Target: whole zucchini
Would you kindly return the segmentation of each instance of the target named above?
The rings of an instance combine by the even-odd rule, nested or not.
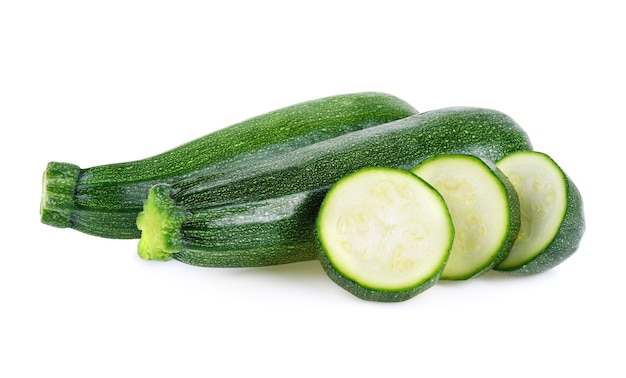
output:
[[[161,154],[142,160],[104,165],[83,169],[74,164],[54,162],[49,163],[44,174],[41,208],[41,221],[46,224],[62,228],[69,227],[85,233],[103,237],[123,239],[138,238],[140,233],[136,226],[136,217],[141,210],[150,187],[158,183],[169,183],[201,174],[209,175],[257,164],[261,161],[311,144],[347,133],[400,119],[418,113],[413,107],[400,99],[385,93],[365,92],[327,97],[290,106],[221,129]]]
[[[531,149],[531,144],[525,132],[508,116],[498,111],[476,108],[445,108],[424,113],[320,142],[276,158],[227,174],[215,176],[201,176],[175,183],[158,185],[152,188],[137,223],[142,232],[138,250],[141,258],[151,260],[168,260],[173,258],[192,265],[224,267],[243,267],[281,264],[316,259],[315,221],[324,196],[331,186],[341,178],[362,168],[376,166],[409,169],[430,156],[445,153],[472,154],[494,162],[514,151]]]

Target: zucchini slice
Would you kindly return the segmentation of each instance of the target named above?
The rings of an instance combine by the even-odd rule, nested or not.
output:
[[[449,259],[440,279],[453,280],[464,280],[479,276],[490,270],[507,256],[517,236],[520,225],[520,209],[517,193],[509,181],[500,170],[475,156],[456,154],[443,154],[429,158],[414,168],[413,172],[437,189],[444,199],[449,209],[455,229],[455,238]]]
[[[433,285],[438,279],[448,258],[454,235],[454,228],[444,200],[435,189],[413,174],[400,168],[363,168],[339,180],[329,191],[322,204],[317,222],[317,232],[319,244],[319,257],[325,271],[332,280],[347,291],[362,299],[385,302],[396,302],[410,299]]]
[[[526,151],[513,153],[498,161],[496,165],[509,178],[519,195],[521,210],[521,227],[517,239],[507,257],[495,269],[521,275],[527,275],[543,272],[556,266],[573,254],[577,250],[585,228],[584,212],[581,195],[572,181],[554,161],[546,153]]]

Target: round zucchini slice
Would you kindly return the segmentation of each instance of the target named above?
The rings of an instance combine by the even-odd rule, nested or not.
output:
[[[441,273],[448,258],[454,235],[454,228],[445,202],[436,190],[409,171],[393,168],[371,167],[355,172],[338,181],[327,194],[321,206],[317,222],[317,232],[319,244],[319,258],[325,271],[332,280],[347,291],[364,300],[387,302],[396,302],[408,300],[434,285]]]
[[[554,160],[544,153],[534,151],[514,152],[495,163],[509,179],[518,193],[521,207],[521,226],[517,239],[507,257],[495,269],[519,275],[526,275],[540,273],[555,267],[569,257],[577,250],[585,229],[585,222],[582,198],[577,188],[572,181],[555,162]]]
[[[449,259],[440,279],[453,280],[464,280],[479,276],[490,270],[507,256],[517,236],[520,225],[520,209],[517,193],[507,178],[494,165],[490,165],[476,156],[457,154],[444,154],[431,157],[415,167],[412,171],[433,186],[443,197],[449,209],[455,229],[455,238]]]

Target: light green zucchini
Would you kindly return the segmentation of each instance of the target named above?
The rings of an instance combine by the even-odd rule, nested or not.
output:
[[[445,108],[424,113],[370,128],[353,132],[305,147],[293,152],[219,176],[202,176],[170,184],[158,185],[152,189],[137,223],[143,233],[138,247],[141,258],[152,260],[169,260],[173,258],[192,265],[230,267],[274,265],[316,259],[315,221],[324,196],[331,186],[345,176],[366,167],[388,167],[409,170],[428,157],[445,153],[471,154],[495,161],[515,151],[531,149],[531,144],[526,134],[512,118],[498,111],[476,108]]]
[[[158,155],[137,161],[110,164],[83,169],[74,164],[55,162],[49,163],[43,176],[43,189],[40,212],[42,223],[63,228],[69,227],[88,234],[109,238],[139,238],[140,232],[136,226],[136,217],[141,210],[150,187],[159,183],[170,183],[197,175],[211,175],[258,164],[262,161],[317,142],[406,117],[418,113],[413,107],[397,97],[385,93],[365,92],[327,97],[290,106],[223,128],[183,145]]]
[[[443,154],[427,159],[411,171],[433,186],[443,197],[451,214],[455,230],[455,238],[451,253],[440,279],[447,280],[464,280],[479,276],[490,270],[507,256],[518,234],[520,223],[520,210],[517,192],[503,173],[492,163],[471,155]]]
[[[497,161],[496,165],[509,179],[515,188],[519,196],[521,211],[521,225],[519,234],[507,258],[498,264],[495,269],[518,275],[527,275],[540,273],[555,267],[567,259],[577,250],[585,230],[585,221],[583,203],[580,193],[572,180],[547,154],[535,151],[525,151],[511,154]]]
[[[341,179],[330,189],[321,206],[316,229],[319,242],[318,257],[327,275],[341,287],[361,299],[384,302],[397,302],[410,299],[434,285],[443,271],[451,249],[455,232],[447,206],[439,192],[417,176],[405,170],[375,167],[362,169]]]

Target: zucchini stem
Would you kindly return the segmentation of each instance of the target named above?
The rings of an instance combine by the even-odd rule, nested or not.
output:
[[[140,257],[145,260],[168,261],[172,259],[174,253],[180,251],[183,243],[180,230],[184,219],[184,213],[175,203],[170,195],[171,191],[171,185],[165,184],[158,184],[150,189],[143,211],[137,216],[137,226],[142,233],[142,236],[138,246],[138,252]]]
[[[71,227],[72,223],[72,214],[76,206],[74,198],[74,191],[80,172],[80,168],[76,165],[68,163],[50,162],[47,166],[42,179],[42,193],[40,207],[40,215],[42,223],[56,227],[63,228]]]

